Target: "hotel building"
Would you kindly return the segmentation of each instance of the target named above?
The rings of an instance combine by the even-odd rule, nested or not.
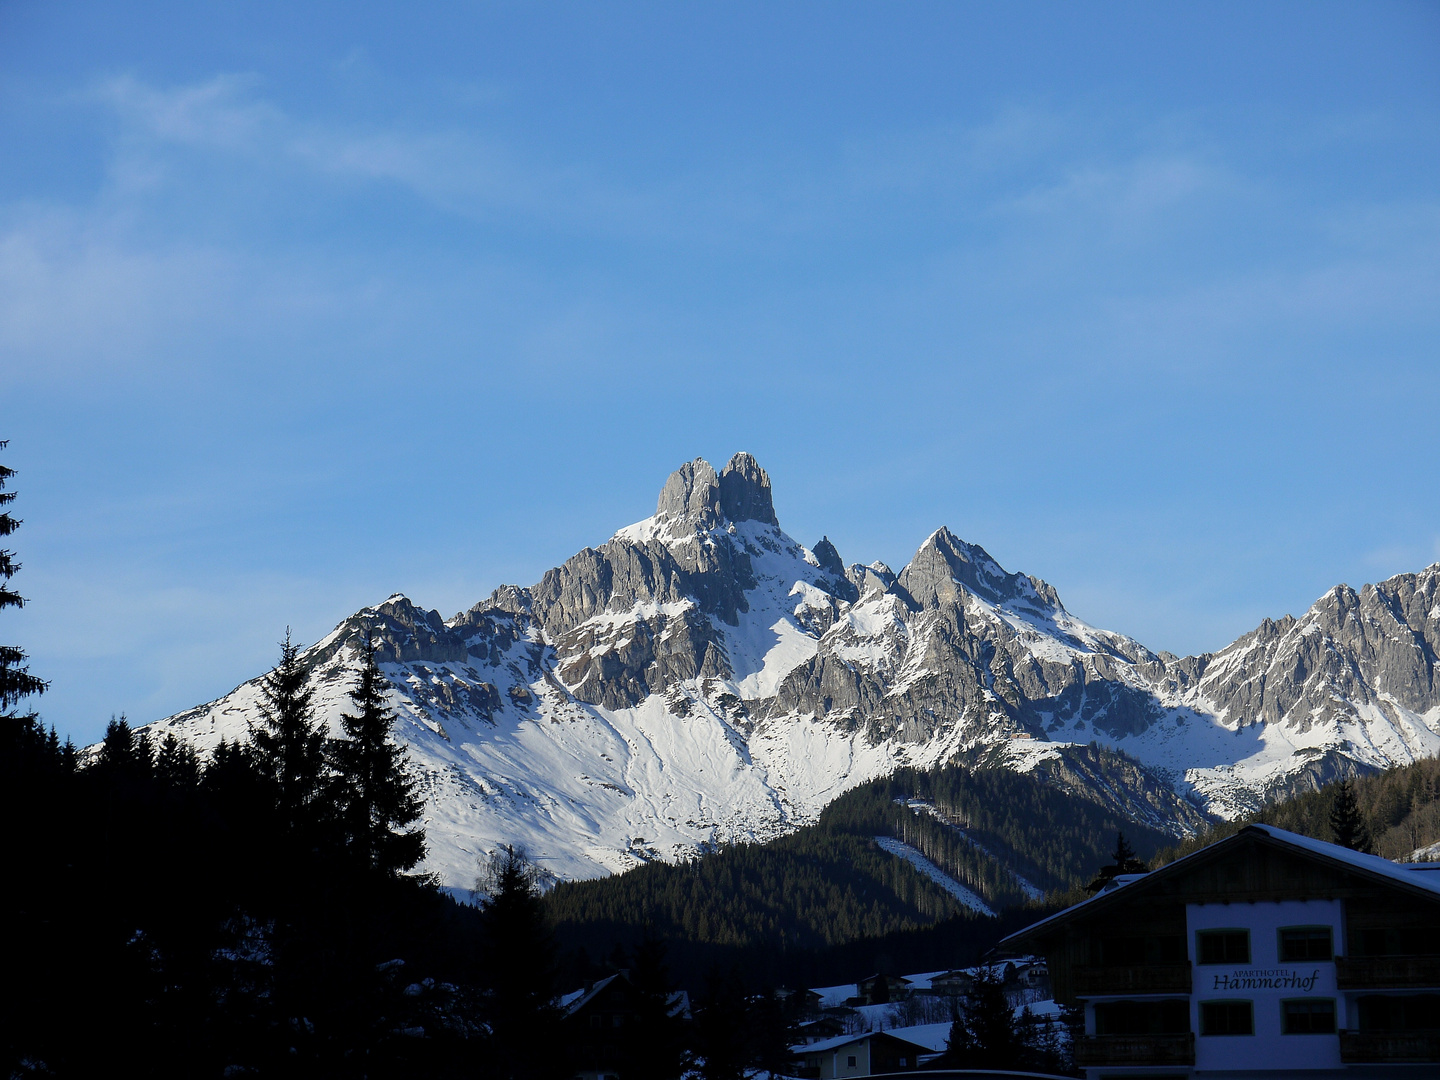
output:
[[[1440,864],[1400,864],[1263,825],[1255,825],[1148,874],[1122,876],[1097,895],[1007,938],[1001,947],[1046,956],[1057,1001],[1084,1007],[1085,1029],[1074,1051],[1089,1080],[1264,1077],[1285,1080],[1349,1077],[1440,1078]]]

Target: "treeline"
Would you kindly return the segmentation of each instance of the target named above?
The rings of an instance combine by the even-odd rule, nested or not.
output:
[[[567,927],[603,924],[649,927],[662,936],[730,947],[815,948],[932,924],[965,910],[951,895],[903,861],[888,854],[870,839],[812,826],[766,844],[737,844],[680,864],[651,863],[612,878],[559,884],[546,896],[547,907],[564,937]]]
[[[1218,824],[1209,831],[1158,852],[1154,865],[1162,865],[1223,838],[1252,823],[1268,824],[1328,842],[1343,842],[1334,825],[1358,814],[1353,846],[1401,862],[1418,849],[1440,842],[1440,759],[1430,758],[1357,778],[1341,780],[1268,806],[1234,821]]]
[[[0,896],[7,933],[6,984],[11,989],[2,1045],[6,1075],[25,1076],[539,1076],[565,1068],[562,1054],[534,1067],[516,1042],[559,1020],[548,1012],[556,972],[553,955],[518,965],[508,949],[527,939],[506,910],[460,907],[411,870],[423,855],[424,833],[412,827],[420,812],[402,751],[391,741],[380,673],[368,642],[340,739],[328,739],[313,715],[297,648],[286,639],[279,666],[263,682],[262,718],[248,743],[222,744],[204,761],[171,734],[160,742],[116,719],[95,754],[85,761],[29,713],[0,716],[0,796],[8,885]],[[529,977],[540,981],[531,999],[519,993]],[[535,1006],[511,1017],[517,999]]]
[[[976,768],[954,765],[931,770],[901,769],[890,776],[855,789],[828,806],[820,820],[853,830],[884,826],[893,837],[906,839],[956,877],[975,888],[997,907],[1025,902],[1016,873],[1044,892],[1069,890],[1090,880],[1109,855],[1116,833],[1123,830],[1145,859],[1173,841],[1171,834],[1135,823],[1096,802],[1070,794],[1040,778],[1003,767]],[[947,820],[896,803],[914,799],[934,805]],[[1102,754],[1096,761],[1102,768],[1106,761]]]
[[[816,823],[767,844],[736,844],[680,864],[652,863],[610,878],[560,884],[544,900],[562,944],[575,955],[602,956],[617,945],[633,947],[648,934],[666,943],[679,967],[702,970],[714,963],[738,964],[755,980],[800,985],[815,979],[856,977],[860,969],[920,970],[972,962],[1002,936],[1051,910],[1061,898],[1074,899],[1110,859],[1117,833],[1123,830],[1141,856],[1149,859],[1171,836],[1130,822],[1100,805],[1008,769],[953,766],[927,771],[907,769],[853,789],[829,804]],[[905,861],[890,855],[874,841],[878,835],[899,838],[983,897],[1002,918],[980,916]],[[1031,904],[1013,871],[1052,894],[1047,903]],[[906,805],[915,799],[936,810]]]

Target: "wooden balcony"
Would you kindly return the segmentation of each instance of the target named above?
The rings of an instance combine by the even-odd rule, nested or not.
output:
[[[1190,993],[1192,986],[1191,964],[1186,961],[1181,963],[1108,967],[1079,967],[1075,969],[1076,993],[1081,996],[1118,995],[1166,993]]]
[[[1374,1063],[1440,1063],[1440,1030],[1408,1031],[1364,1031],[1343,1030],[1339,1032],[1341,1061],[1346,1064]]]
[[[1378,957],[1339,957],[1335,958],[1337,985],[1340,990],[1419,988],[1440,988],[1440,956],[1382,956]]]
[[[1075,1064],[1082,1067],[1194,1065],[1195,1061],[1194,1035],[1190,1033],[1174,1034],[1082,1036],[1075,1044]]]

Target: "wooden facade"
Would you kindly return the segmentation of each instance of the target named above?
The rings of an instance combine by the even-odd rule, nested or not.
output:
[[[1440,1075],[1440,890],[1434,883],[1440,875],[1364,856],[1265,826],[1251,827],[1147,875],[1129,880],[1005,940],[1002,947],[1046,956],[1055,1000],[1086,1009],[1086,1033],[1076,1045],[1077,1061],[1092,1078],[1156,1075],[1275,1076],[1313,1074],[1411,1076],[1397,1066],[1431,1066],[1413,1075]],[[1226,954],[1226,939],[1241,952]],[[1216,1026],[1225,1014],[1230,1027]]]

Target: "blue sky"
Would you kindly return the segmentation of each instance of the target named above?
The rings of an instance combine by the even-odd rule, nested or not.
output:
[[[682,460],[751,450],[772,473],[781,525],[806,544],[828,533],[845,559],[899,565],[941,523],[1056,587],[1076,615],[1180,654],[1218,648],[1267,617],[1302,610],[1335,582],[1368,582],[1440,561],[1440,5],[1426,4],[103,4],[10,1],[0,6],[0,419],[25,525],[13,538],[29,605],[0,624],[54,686],[38,704],[45,718],[85,742],[116,712],[144,722],[221,694],[270,664],[286,625],[311,642],[355,608],[399,590],[449,615],[650,513],[663,478]]]

